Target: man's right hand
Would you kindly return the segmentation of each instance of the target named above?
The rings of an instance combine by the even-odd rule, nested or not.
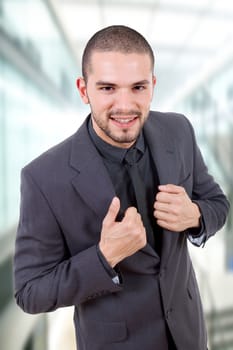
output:
[[[110,205],[107,213],[103,221],[102,226],[101,236],[99,244],[99,248],[111,267],[113,267],[125,258],[133,254],[145,246],[147,242],[146,239],[146,232],[140,215],[135,207],[129,207],[126,211],[123,219],[120,223],[115,220],[120,209],[120,201],[118,197],[114,197]]]

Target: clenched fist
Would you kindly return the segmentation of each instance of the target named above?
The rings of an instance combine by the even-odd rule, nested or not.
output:
[[[198,206],[194,203],[191,200],[183,187],[170,184],[159,186],[159,191],[157,194],[156,199],[154,205],[154,216],[157,220],[158,225],[166,229],[177,232],[180,232],[188,228],[197,227],[199,226],[199,220],[201,215]]]
[[[142,248],[146,245],[146,232],[140,215],[135,207],[129,207],[126,211],[123,219],[120,223],[115,220],[120,209],[120,201],[118,197],[114,197],[110,205],[107,213],[103,221],[102,225],[101,236],[99,244],[99,248],[111,267],[113,267],[125,258],[133,254]]]

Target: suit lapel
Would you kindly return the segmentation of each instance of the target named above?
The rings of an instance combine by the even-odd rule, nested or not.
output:
[[[87,128],[87,120],[81,127],[75,135],[72,144],[70,162],[71,167],[77,171],[77,175],[72,179],[72,183],[75,189],[82,198],[88,207],[89,206],[101,219],[105,216],[111,201],[115,194],[113,186],[109,176],[101,158],[98,152],[92,143]]]
[[[168,130],[169,126],[168,124],[166,129],[166,123],[161,123],[160,118],[156,118],[156,113],[150,113],[148,120],[145,125],[144,129],[147,142],[158,173],[160,184],[169,184],[167,183],[177,184],[178,180],[178,161],[176,149],[176,146],[171,135]],[[163,243],[161,261],[161,267],[166,263],[169,257],[170,252],[174,246],[174,237],[178,238],[175,233],[167,230],[163,230]]]
[[[156,166],[160,182],[160,184],[177,183],[177,156],[175,150],[175,145],[173,141],[172,136],[168,132],[165,125],[161,124],[160,120],[156,118],[156,114],[151,114],[144,128],[145,132],[145,136],[151,152],[152,157]]]

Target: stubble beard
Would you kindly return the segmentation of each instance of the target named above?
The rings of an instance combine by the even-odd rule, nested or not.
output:
[[[103,121],[98,118],[92,110],[92,117],[94,120],[96,124],[102,131],[105,135],[113,141],[120,144],[131,144],[136,141],[136,140],[140,133],[147,118],[143,118],[142,113],[140,112],[131,111],[126,113],[120,112],[111,112],[106,115],[106,119]],[[131,115],[136,115],[139,119],[139,124],[140,122],[138,129],[133,132],[127,128],[123,128],[119,131],[121,131],[120,135],[116,135],[116,133],[112,130],[111,129],[108,124],[108,120],[113,116],[117,116],[126,115],[124,114]]]

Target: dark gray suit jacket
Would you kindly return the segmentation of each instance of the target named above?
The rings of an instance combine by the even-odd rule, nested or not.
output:
[[[206,350],[206,335],[201,302],[194,272],[187,248],[187,232],[176,233],[164,230],[161,261],[149,244],[143,249],[118,264],[124,284],[114,284],[98,257],[96,249],[100,236],[102,221],[115,194],[113,186],[102,160],[89,137],[86,120],[77,133],[45,153],[25,167],[22,172],[21,199],[21,210],[16,242],[15,263],[15,294],[17,302],[22,309],[30,313],[38,313],[51,311],[63,306],[75,305],[75,325],[80,350],[142,350],[162,350],[166,347],[155,339],[165,320],[179,350]],[[208,172],[196,143],[192,127],[185,117],[171,113],[151,112],[144,128],[145,135],[158,171],[161,184],[171,183],[183,186],[189,195],[199,206],[201,210],[206,240],[224,225],[229,205],[223,193]],[[159,289],[161,293],[161,301],[159,297]]]

